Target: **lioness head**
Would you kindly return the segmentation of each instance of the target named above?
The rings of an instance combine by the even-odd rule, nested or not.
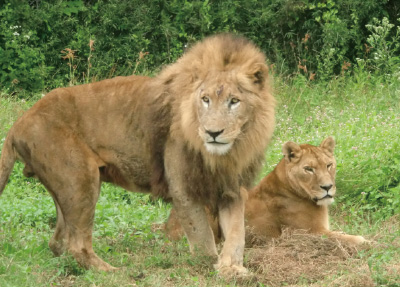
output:
[[[318,147],[306,144],[300,145],[293,142],[286,142],[283,146],[283,152],[286,162],[286,171],[291,187],[298,192],[300,196],[309,198],[317,204],[320,205],[328,205],[334,202],[333,198],[336,192],[335,180],[336,166],[336,162],[333,155],[335,144],[333,137],[328,137]]]

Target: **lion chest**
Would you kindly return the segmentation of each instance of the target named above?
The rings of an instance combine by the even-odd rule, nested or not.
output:
[[[239,183],[239,176],[235,174],[222,169],[211,169],[205,161],[201,153],[192,150],[182,142],[172,141],[168,141],[165,152],[165,170],[170,192],[173,197],[181,194],[201,203],[207,206],[214,211],[217,209],[216,203],[221,204],[225,200],[229,201],[233,198],[240,196]]]

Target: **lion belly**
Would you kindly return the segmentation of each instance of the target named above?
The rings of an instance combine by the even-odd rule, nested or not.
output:
[[[132,76],[130,77],[120,77],[91,84],[53,90],[34,105],[18,122],[15,128],[16,148],[20,158],[27,166],[32,177],[39,172],[38,161],[45,165],[53,165],[61,156],[49,159],[45,157],[49,148],[54,150],[54,154],[69,154],[71,159],[76,154],[83,154],[87,159],[96,161],[100,172],[101,180],[119,185],[128,190],[145,192],[150,190],[150,166],[145,133],[142,127],[143,119],[146,114],[141,88],[146,85],[150,78]],[[60,142],[69,142],[69,147],[64,147]]]

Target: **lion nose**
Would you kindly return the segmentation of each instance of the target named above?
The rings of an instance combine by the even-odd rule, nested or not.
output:
[[[327,185],[321,185],[320,187],[326,191],[328,192],[332,187],[334,185],[330,184],[325,184]]]
[[[213,131],[207,130],[206,131],[212,138],[216,139],[216,137],[217,137],[221,134],[222,134],[224,130],[217,131]]]

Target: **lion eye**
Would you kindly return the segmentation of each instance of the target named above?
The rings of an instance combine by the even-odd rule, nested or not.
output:
[[[240,100],[236,98],[232,98],[231,100],[231,104],[235,104],[239,102]]]
[[[229,106],[230,108],[234,108],[238,106],[240,102],[241,101],[237,98],[231,98],[229,102]]]
[[[205,96],[204,96],[201,98],[203,102],[208,104],[210,101],[209,97]]]
[[[328,170],[332,168],[333,164],[334,163],[329,163],[327,166]]]
[[[314,169],[312,167],[306,166],[304,168],[305,171],[310,173],[314,173]]]

